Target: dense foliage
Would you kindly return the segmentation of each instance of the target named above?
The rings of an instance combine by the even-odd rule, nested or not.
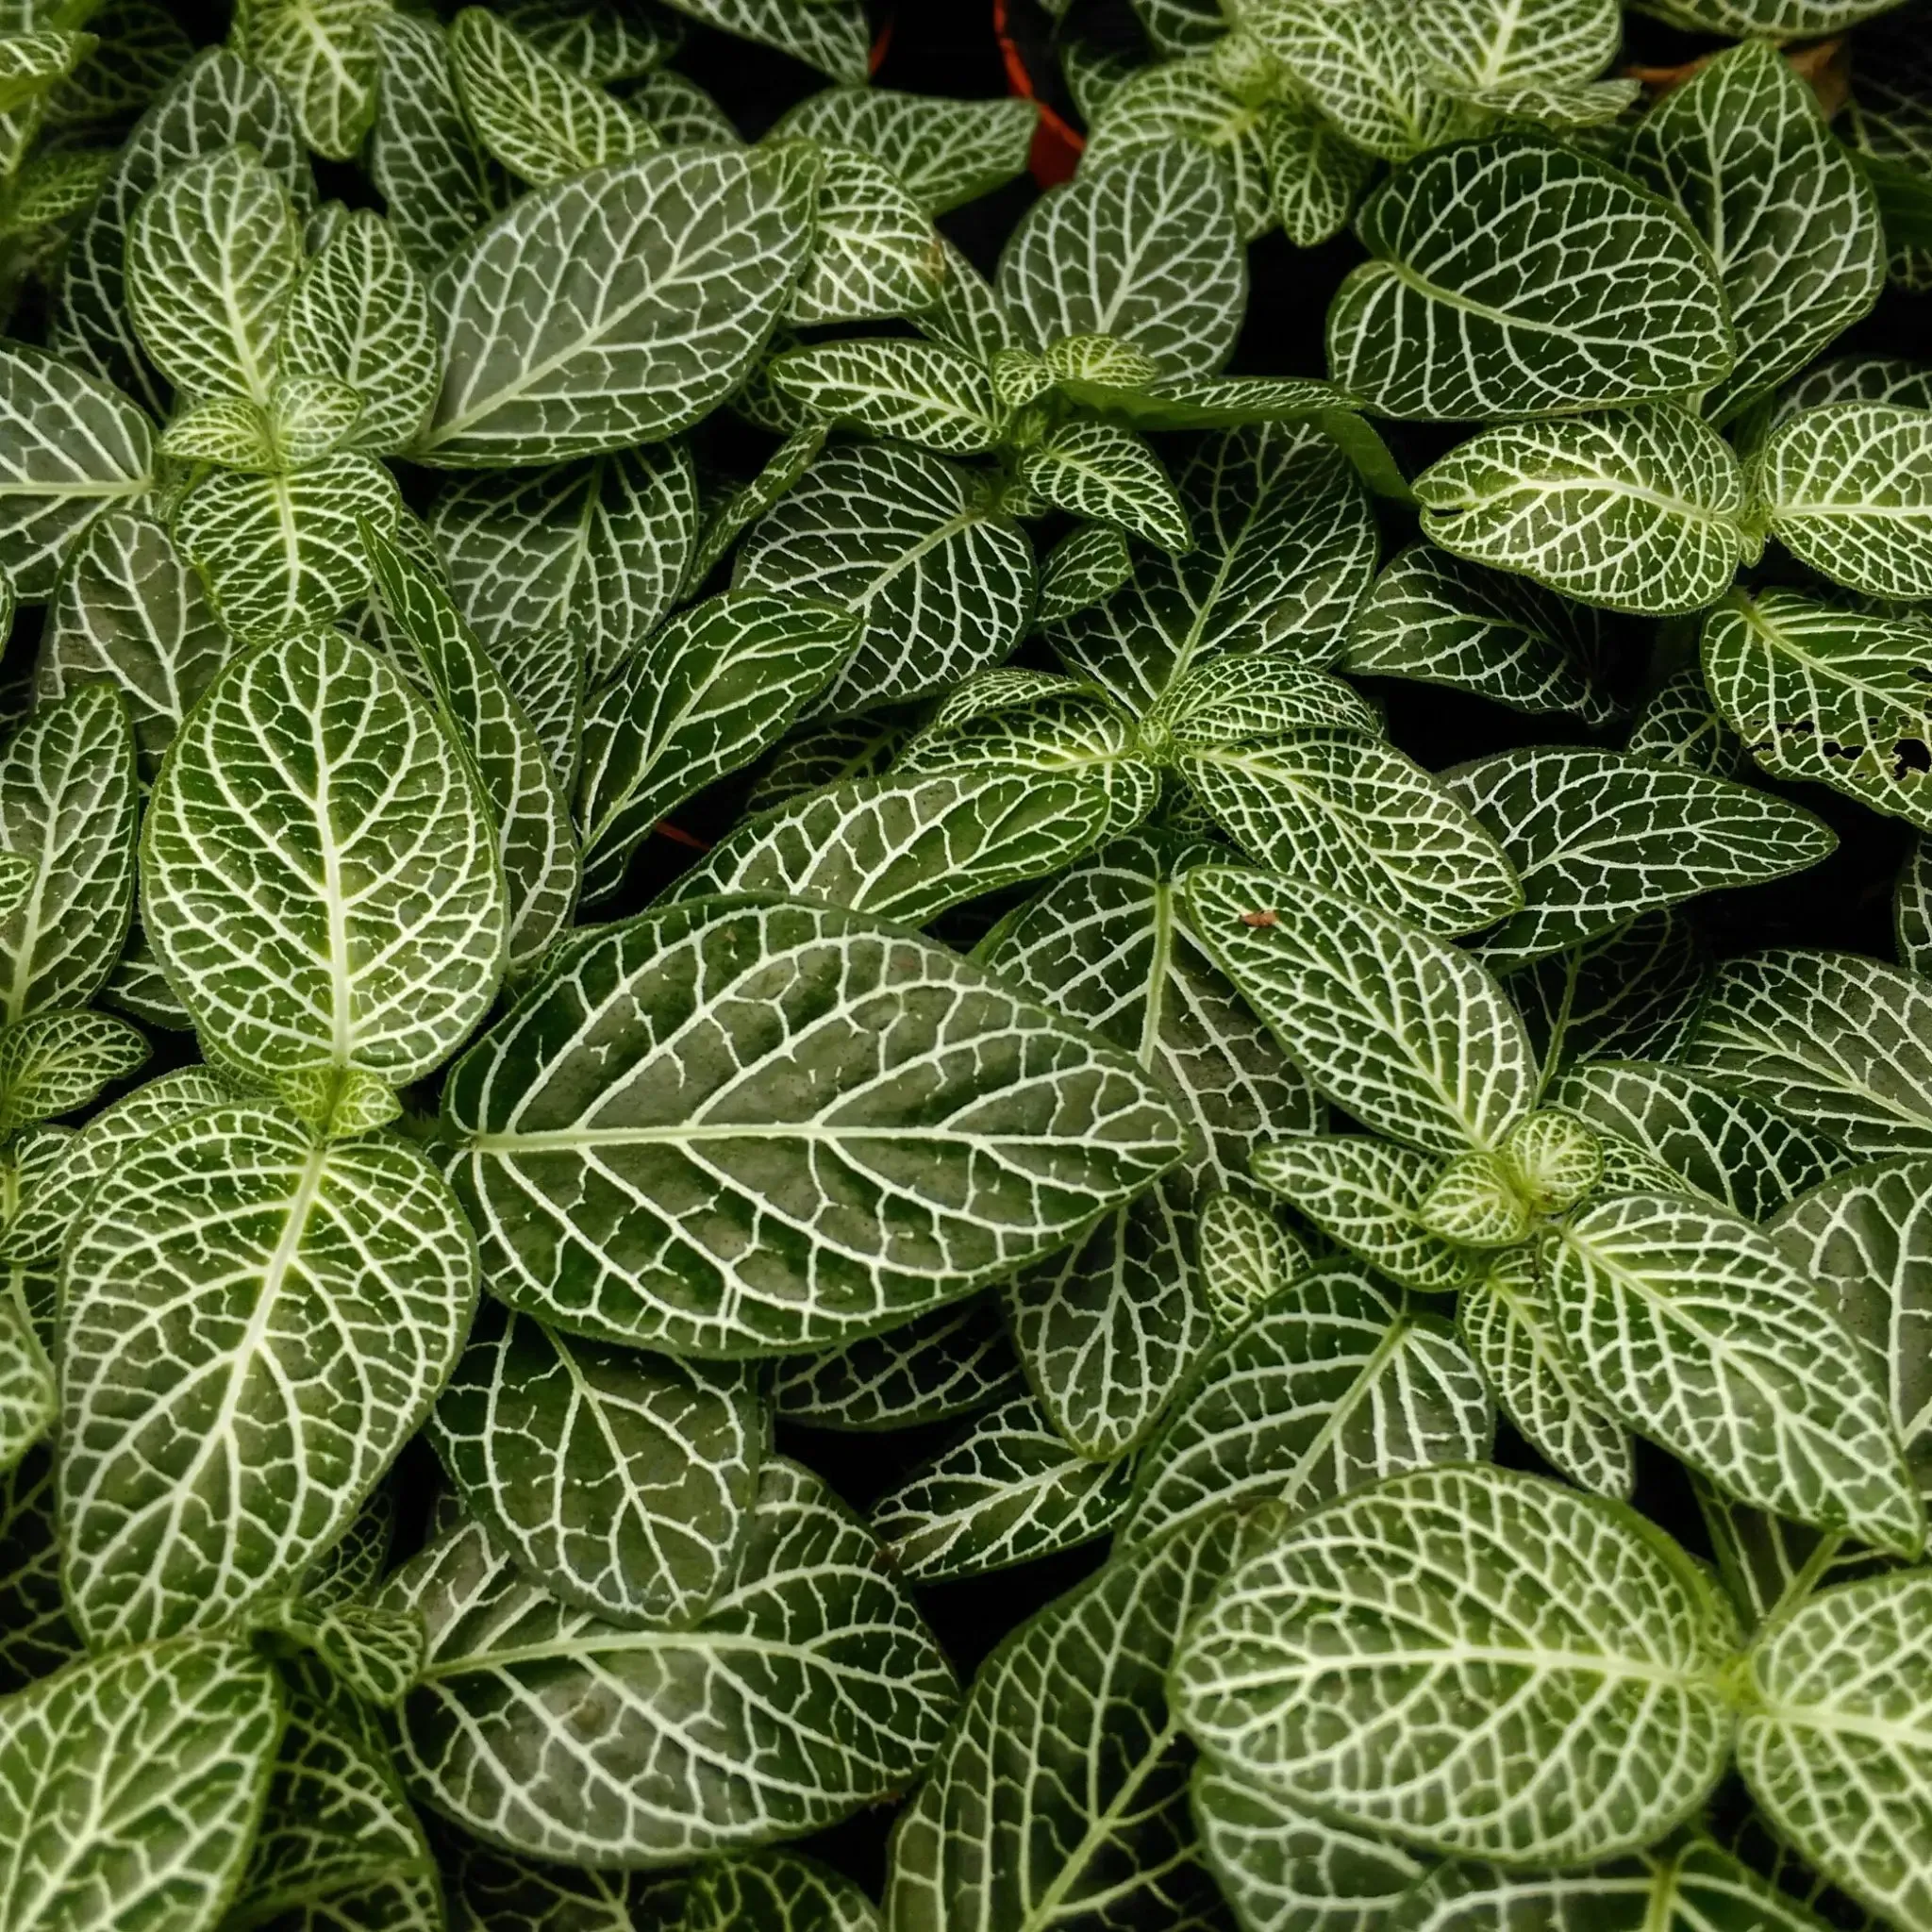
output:
[[[532,0],[441,15],[379,0],[242,0],[205,36],[157,0],[0,0],[0,609],[10,631],[0,822],[0,1932],[1612,1932],[1932,1931],[1932,362],[1907,358],[1932,279],[1932,15],[1860,0],[1074,0],[1033,51],[1088,138],[1072,181],[1029,192],[1034,105],[869,85],[885,10],[836,0]],[[1281,354],[1325,304],[1326,374]]]

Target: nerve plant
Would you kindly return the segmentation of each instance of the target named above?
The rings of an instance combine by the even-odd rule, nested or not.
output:
[[[1932,869],[1919,841],[1896,890],[1897,962],[1789,944],[1716,958],[1699,901],[1794,877],[1891,821],[1931,833],[1932,374],[1830,346],[1923,243],[1897,179],[1851,159],[1797,64],[1748,41],[1640,113],[1601,7],[1253,9],[1199,59],[1121,87],[1077,179],[1023,213],[991,279],[934,221],[1022,170],[1031,109],[872,90],[858,0],[680,0],[678,13],[791,54],[827,77],[757,140],[675,68],[676,15],[565,0],[453,14],[245,0],[226,46],[196,53],[162,9],[114,0],[4,23],[8,280],[23,339],[0,344],[0,566],[33,663],[0,773],[0,1925],[122,1927],[1287,1928],[1932,1924],[1932,1573],[1923,1567],[1932,1226]],[[1208,83],[1284,127],[1326,156],[1369,258],[1333,293],[1326,376],[1235,375],[1259,177],[1188,105]],[[928,1591],[1110,1541],[1084,1582],[1017,1613],[963,1693]],[[1404,724],[1406,680],[1560,724],[1455,764]],[[1369,42],[1424,62],[1413,141],[1363,143],[1317,80],[1380,87]],[[1913,68],[1840,125],[1912,180]],[[1408,478],[1370,420],[1493,425]],[[793,1844],[872,1807],[900,1806],[875,1905],[847,1839]],[[878,1441],[866,1517],[817,1472],[837,1431]],[[1697,25],[1789,39],[1842,20],[1725,11]],[[1191,48],[1211,22],[1163,4],[1149,28]]]

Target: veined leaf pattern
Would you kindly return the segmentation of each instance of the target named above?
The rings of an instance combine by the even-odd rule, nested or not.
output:
[[[811,95],[781,116],[774,133],[862,150],[879,158],[929,214],[938,215],[995,190],[1024,171],[1038,115],[1037,108],[1024,100],[953,100],[894,92],[891,89],[847,85]]]
[[[1932,540],[1932,409],[1912,409],[1886,404],[1844,404],[1806,410],[1789,421],[1764,450],[1762,486],[1775,534],[1788,549],[1835,581],[1880,598],[1901,601],[1932,597],[1932,568],[1925,556]]]

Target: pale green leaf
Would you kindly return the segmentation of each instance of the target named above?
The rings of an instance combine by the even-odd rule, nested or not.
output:
[[[941,244],[947,270],[936,301],[912,319],[917,329],[931,340],[943,341],[991,364],[1002,350],[1020,348],[1025,333],[1024,326],[968,257],[941,232]]]
[[[51,27],[0,33],[0,114],[9,114],[44,94],[93,49],[95,37]]]
[[[983,364],[944,343],[885,339],[829,343],[788,354],[773,365],[772,378],[781,391],[805,405],[814,415],[863,429],[871,435],[908,441],[947,454],[969,455],[993,449],[1003,438],[1006,415]]]
[[[1722,596],[1755,546],[1743,522],[1746,506],[1744,477],[1727,444],[1701,420],[1673,404],[1491,429],[1452,452],[1414,479],[1424,533],[1441,547],[1479,563],[1525,575],[1568,596],[1612,609],[1665,615],[1699,610]]]
[[[275,472],[283,467],[273,420],[267,409],[242,397],[218,396],[176,408],[157,445],[160,456],[185,465],[210,463],[217,467],[263,474]]]
[[[568,1328],[685,1354],[732,1355],[824,1346],[883,1328],[1014,1272],[1063,1245],[1172,1166],[1185,1150],[1185,1129],[1159,1088],[1134,1062],[906,929],[830,908],[725,896],[664,907],[584,942],[458,1066],[443,1090],[444,1119],[470,1141],[454,1172],[479,1230],[492,1292]],[[921,1077],[908,1081],[900,1070],[918,1039]]]
[[[377,75],[375,16],[383,9],[377,0],[244,0],[237,7],[233,39],[237,51],[275,81],[288,98],[305,142],[319,154],[335,160],[353,159],[375,116]]]
[[[278,1075],[321,1066],[358,1067],[400,1087],[438,1066],[481,1018],[494,995],[506,937],[505,892],[487,810],[433,713],[375,653],[331,633],[310,633],[254,650],[226,668],[191,716],[153,792],[143,832],[144,927],[209,1051],[245,1068]]]
[[[82,1008],[42,1009],[0,1028],[0,1136],[28,1124],[71,1112],[93,1101],[104,1087],[137,1071],[149,1056],[149,1045],[136,1027],[111,1015]]]
[[[822,598],[858,611],[865,625],[856,653],[821,702],[832,713],[869,709],[937,691],[1012,654],[1031,614],[1034,574],[1030,544],[1013,522],[997,508],[981,475],[930,455],[893,445],[863,443],[826,450],[745,537],[734,563],[733,588]]]
[[[88,13],[88,25],[99,42],[44,99],[45,120],[51,126],[87,125],[141,115],[195,57],[195,43],[182,25],[155,0],[112,0]]]
[[[781,1359],[774,1366],[767,1392],[776,1413],[800,1426],[835,1431],[863,1433],[916,1426],[969,1415],[1024,1392],[1024,1382],[1008,1340],[997,1298],[989,1294],[935,1310],[883,1334],[861,1338],[835,1350]]]
[[[258,476],[229,472],[207,475],[193,487],[175,510],[173,528],[175,543],[200,574],[221,624],[238,638],[254,642],[331,622],[368,589],[371,573],[359,532],[365,523],[386,533],[394,529],[402,505],[391,473],[370,456],[342,452],[293,474]]]
[[[1115,424],[1072,421],[1051,433],[1042,443],[1027,452],[1019,467],[1021,483],[1045,504],[1083,520],[1108,524],[1167,551],[1181,555],[1193,547],[1188,516],[1158,456],[1141,438]]]
[[[1036,625],[1055,625],[1108,598],[1127,581],[1133,567],[1125,538],[1117,530],[1101,525],[1087,525],[1070,533],[1041,560],[1034,619]]]
[[[363,416],[362,397],[357,390],[330,375],[283,375],[276,378],[271,401],[272,438],[280,460],[277,466],[297,470],[318,463],[347,441]]]
[[[372,180],[383,195],[388,220],[419,270],[431,270],[494,215],[509,198],[499,172],[475,144],[458,94],[445,29],[435,18],[382,8],[375,15],[371,27],[377,57],[376,111],[368,144],[367,164]]]
[[[1219,1334],[1229,1335],[1245,1326],[1274,1293],[1313,1266],[1306,1241],[1284,1226],[1279,1217],[1247,1189],[1226,1188],[1212,1193],[1203,1206],[1195,1229],[1203,1293]]]
[[[1879,1159],[1897,1154],[1932,1152],[1932,986],[1916,976],[1851,954],[1773,950],[1728,962],[1721,969],[1679,1058],[1682,1066],[1726,1089],[1754,1097],[1835,1141],[1856,1159]]]
[[[1120,592],[1053,629],[1049,641],[1072,667],[1105,686],[1134,711],[1144,711],[1194,665],[1224,651],[1268,646],[1313,666],[1332,660],[1373,578],[1378,539],[1374,512],[1347,460],[1316,425],[1305,424],[1261,426],[1208,437],[1178,474],[1177,483],[1195,538],[1195,549],[1180,558],[1141,544],[1132,547],[1134,578]]]
[[[946,277],[946,258],[929,215],[883,161],[855,147],[819,147],[800,142],[778,151],[791,153],[797,165],[811,157],[820,167],[810,249],[783,313],[787,322],[798,325],[877,320],[918,314],[936,299]]]
[[[893,1573],[906,1581],[923,1585],[989,1574],[1079,1546],[1108,1534],[1121,1519],[1132,1485],[1132,1466],[1124,1458],[1096,1459],[1071,1447],[1030,1394],[1022,1394],[972,1421],[958,1441],[917,1468],[873,1504],[869,1518]]]
[[[1024,1623],[983,1665],[938,1761],[895,1831],[891,1849],[886,1903],[894,1932],[1016,1932],[1058,1925],[1207,1928],[1226,1923],[1194,1842],[1186,1802],[1191,1754],[1168,1704],[1167,1674],[1179,1633],[1207,1599],[1233,1554],[1230,1528],[1219,1523],[1116,1561]],[[1033,1749],[1015,1757],[1014,1738],[1032,1740]]]
[[[1502,972],[1603,936],[1635,916],[1710,891],[1751,886],[1817,865],[1834,850],[1837,838],[1822,821],[1793,805],[1747,786],[1610,752],[1581,748],[1536,747],[1498,754],[1446,774],[1448,791],[1498,840],[1522,884],[1523,907],[1482,941],[1477,950],[1491,968]]]
[[[170,381],[191,395],[233,394],[267,406],[275,371],[277,330],[302,266],[300,223],[291,192],[272,170],[244,150],[232,149],[176,170],[136,208],[127,240],[127,298],[133,322],[149,358]]]
[[[1526,1250],[1518,1249],[1491,1256],[1486,1273],[1463,1291],[1456,1310],[1459,1333],[1504,1413],[1536,1452],[1582,1489],[1627,1501],[1635,1485],[1635,1462],[1631,1440],[1621,1423],[1606,1409],[1568,1353],[1554,1311]]]
[[[1605,1132],[1635,1144],[1681,1177],[1690,1189],[1729,1208],[1748,1220],[1762,1221],[1846,1165],[1846,1158],[1832,1142],[1747,1093],[1729,1093],[1684,1068],[1600,1057],[1573,1069],[1550,1089],[1549,1098]]]
[[[245,1866],[283,1721],[276,1683],[268,1663],[239,1643],[188,1639],[78,1663],[0,1705],[0,1923],[23,1932],[113,1925],[117,1932],[195,1932],[214,1923]]]
[[[1932,597],[1932,410],[1875,403],[1847,403],[1805,410],[1789,420],[1763,452],[1760,489],[1769,510],[1773,535],[1797,557],[1834,581],[1877,597],[1904,602]]]
[[[125,941],[132,910],[137,800],[134,746],[126,707],[108,686],[86,683],[56,702],[40,704],[0,751],[0,848],[31,861],[37,871],[29,892],[0,922],[0,1017],[8,1023],[48,1007],[80,1007],[105,983]]]
[[[439,270],[429,291],[445,373],[436,408],[417,449],[428,459],[466,468],[550,463],[663,439],[695,423],[741,381],[774,326],[808,247],[812,175],[796,154],[675,149],[635,158],[525,196]]]
[[[774,131],[778,135],[861,150],[878,158],[928,214],[937,215],[991,192],[1024,172],[1039,111],[1032,102],[1019,99],[957,100],[861,86],[841,86],[808,97],[782,115]]]
[[[511,173],[537,187],[549,187],[598,167],[655,149],[660,144],[649,124],[598,86],[572,73],[531,43],[509,24],[482,7],[466,7],[457,14],[449,28],[448,48],[458,97],[481,145]]]
[[[1601,679],[1609,656],[1609,625],[1597,613],[1520,578],[1490,571],[1421,542],[1404,549],[1381,573],[1348,633],[1341,667],[1353,673],[1404,678],[1462,689],[1531,714],[1572,713],[1589,726],[1604,724],[1616,708]]]
[[[1239,1499],[1244,1508],[1271,1499],[1298,1514],[1403,1469],[1487,1457],[1493,1429],[1493,1407],[1474,1364],[1443,1317],[1407,1308],[1373,1272],[1344,1260],[1307,1271],[1284,1287],[1207,1357],[1142,1456],[1122,1540],[1140,1543]]]
[[[1389,160],[1403,160],[1448,138],[1457,124],[1455,104],[1430,86],[1403,8],[1392,0],[1364,0],[1364,4],[1337,7],[1321,0],[1281,0],[1256,10],[1251,26],[1257,40],[1283,65],[1325,117],[1359,148]]]
[[[431,515],[431,528],[464,615],[509,675],[506,658],[529,648],[528,634],[567,630],[581,639],[586,678],[593,687],[608,679],[668,612],[687,575],[699,524],[697,486],[690,457],[682,443],[672,442],[526,474],[477,475],[441,494]]]
[[[362,407],[352,435],[353,446],[378,454],[399,450],[415,439],[433,399],[439,372],[425,288],[388,224],[364,208],[353,211],[305,269],[283,319],[278,353],[283,370],[332,377],[355,390]]]
[[[685,901],[723,891],[776,894],[874,914],[909,926],[925,925],[950,907],[998,889],[1054,873],[1091,850],[1114,828],[1114,799],[1107,778],[1074,771],[1046,774],[1024,764],[988,761],[952,773],[848,781],[744,821],[675,884],[671,897]]]
[[[754,760],[837,673],[859,635],[856,617],[832,606],[796,597],[740,591],[707,600],[674,616],[587,705],[577,808],[586,851],[586,894],[594,901],[617,890],[632,854],[661,820],[706,786]]]
[[[475,1291],[475,1245],[448,1190],[421,1154],[394,1140],[317,1142],[293,1117],[260,1105],[238,1104],[192,1115],[137,1143],[100,1181],[67,1242],[63,1274],[61,1508],[70,1600],[77,1622],[95,1643],[128,1642],[224,1623],[255,1602],[287,1591],[348,1526],[360,1501],[423,1420],[458,1354]]]
[[[1227,361],[1245,304],[1247,278],[1230,185],[1218,159],[1192,143],[1174,142],[1139,151],[1043,195],[1023,218],[1005,248],[998,277],[998,293],[1042,347],[1067,336],[1109,334],[1138,345],[1169,375],[1212,375]]]
[[[1345,1824],[1384,1830],[1445,1852],[1550,1865],[1584,1861],[1648,1843],[1703,1801],[1727,1759],[1733,1720],[1716,1675],[1733,1642],[1713,1588],[1674,1544],[1622,1506],[1503,1469],[1452,1468],[1402,1474],[1303,1519],[1238,1567],[1182,1644],[1174,1680],[1184,1724],[1211,1758]]]
[[[1357,231],[1374,259],[1350,273],[1329,308],[1327,351],[1334,378],[1387,416],[1453,420],[1617,405],[1707,388],[1730,370],[1732,348],[1722,289],[1707,253],[1679,211],[1594,159],[1544,140],[1516,135],[1443,147],[1401,170],[1366,204]]]
[[[1482,1264],[1480,1257],[1429,1230],[1417,1216],[1437,1177],[1441,1164],[1428,1155],[1366,1135],[1302,1135],[1258,1146],[1251,1159],[1256,1179],[1324,1233],[1399,1286],[1429,1293],[1450,1293],[1471,1282]]]
[[[1631,1194],[1590,1208],[1561,1229],[1547,1258],[1547,1291],[1570,1353],[1611,1412],[1745,1502],[1817,1526],[1846,1531],[1889,1551],[1912,1556],[1924,1542],[1924,1524],[1886,1402],[1867,1364],[1837,1334],[1815,1289],[1752,1224],[1713,1205],[1683,1196]]]
[[[1310,249],[1335,237],[1345,226],[1374,170],[1375,157],[1351,141],[1313,107],[1292,101],[1281,104],[1267,124],[1264,139],[1273,212],[1292,245]]]
[[[685,1875],[647,1887],[636,1903],[636,1917],[617,1932],[634,1924],[643,1932],[729,1932],[755,1926],[761,1932],[882,1932],[878,1909],[852,1879],[813,1859],[781,1848],[705,1861]]]
[[[567,1607],[518,1574],[479,1525],[459,1523],[414,1558],[389,1584],[380,1602],[421,1608],[429,1631],[429,1663],[401,1712],[401,1757],[412,1786],[473,1834],[511,1849],[598,1866],[661,1864],[820,1828],[904,1787],[937,1749],[958,1697],[949,1668],[908,1597],[881,1569],[875,1541],[808,1471],[774,1458],[765,1464],[750,1533],[704,1620],[686,1632],[633,1631]],[[691,1729],[695,1696],[706,1713],[700,1730]]]
[[[1737,365],[1702,404],[1707,417],[1724,423],[1797,371],[1875,302],[1883,282],[1884,248],[1876,203],[1854,161],[1827,129],[1827,114],[1811,84],[1764,41],[1749,41],[1703,62],[1684,85],[1670,92],[1642,118],[1624,155],[1624,163],[1641,181],[1681,205],[1709,246],[1722,281],[1736,344]],[[1744,38],[1758,27],[1717,28]]]
[[[1735,592],[1705,621],[1702,647],[1704,677],[1718,708],[1759,764],[1776,775],[1825,783],[1881,812],[1932,831],[1932,776],[1918,757],[1932,727],[1932,627],[1906,617],[1866,615],[1814,601],[1788,591],[1767,590],[1752,593]]]
[[[1314,1084],[1364,1124],[1428,1152],[1453,1156],[1470,1147],[1494,1148],[1533,1102],[1535,1082],[1524,1025],[1497,983],[1474,961],[1444,941],[1382,912],[1357,906],[1298,879],[1225,867],[1203,867],[1183,879],[1183,893],[1195,933]]]
[[[723,1582],[752,1508],[766,1429],[755,1385],[742,1371],[646,1355],[555,1334],[537,1322],[488,1304],[435,1410],[431,1438],[469,1512],[488,1526],[493,1541],[555,1595],[614,1622],[641,1627],[688,1625],[698,1619]]]
[[[1810,1601],[1761,1637],[1749,1654],[1746,1696],[1739,1728],[1739,1767],[1772,1823],[1819,1869],[1906,1932],[1932,1926],[1932,1814],[1925,1796],[1932,1780],[1932,1690],[1921,1632],[1932,1607],[1932,1572],[1920,1570],[1832,1590]]]
[[[53,591],[63,558],[96,516],[142,494],[152,482],[153,433],[147,418],[116,389],[42,351],[9,342],[0,345],[0,562],[20,598],[42,602]]]
[[[862,0],[668,0],[677,10],[711,25],[791,55],[838,82],[863,85],[867,81],[871,35]]]

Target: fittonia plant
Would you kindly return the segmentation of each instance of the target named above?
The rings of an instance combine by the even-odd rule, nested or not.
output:
[[[875,22],[858,0],[555,0],[440,16],[365,0],[244,0],[218,48],[146,0],[47,8],[0,10],[0,565],[13,656],[0,807],[0,1932],[676,1928],[676,1932],[1501,1932],[1879,1924],[1932,1932],[1932,366],[1891,356],[1931,246],[1932,101],[1921,12],[1688,0],[1670,18],[1738,42],[1633,78],[1615,8],[1150,4],[1143,73],[1077,68],[1094,125],[1077,178],[1023,205],[1031,107],[870,87]],[[1358,246],[1327,302],[1326,372],[1281,371],[1278,296],[1250,303],[1248,247],[1333,235],[1353,212]],[[1909,837],[1888,957],[1863,922]],[[721,32],[762,44],[741,98]]]

